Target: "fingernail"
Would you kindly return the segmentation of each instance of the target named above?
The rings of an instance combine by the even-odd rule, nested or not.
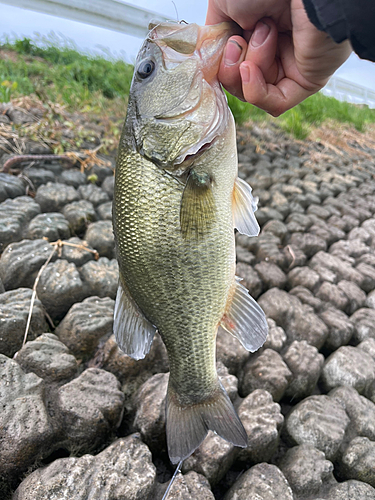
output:
[[[241,56],[242,52],[242,48],[235,40],[231,40],[227,43],[224,55],[224,64],[228,66],[230,66],[236,64],[239,60]]]
[[[248,84],[250,80],[250,70],[248,66],[243,64],[241,64],[239,70],[240,68],[240,73],[243,85],[244,84]]]
[[[253,34],[251,38],[251,44],[253,47],[257,47],[263,44],[267,38],[270,31],[270,27],[265,23],[262,21],[257,24]]]

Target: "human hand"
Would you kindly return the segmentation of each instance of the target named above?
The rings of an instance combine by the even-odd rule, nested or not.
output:
[[[240,99],[251,103],[273,115],[278,116],[321,89],[338,67],[342,65],[349,56],[352,50],[348,40],[338,45],[325,33],[318,30],[309,20],[301,0],[209,0],[206,24],[213,24],[230,20],[234,21],[243,29],[243,36],[232,36],[227,43],[219,72],[219,80],[228,91]]]

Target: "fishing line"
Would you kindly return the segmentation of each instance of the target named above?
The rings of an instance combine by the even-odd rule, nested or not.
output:
[[[179,22],[179,18],[177,8],[175,2],[172,0],[171,0],[173,5],[174,5],[174,6],[176,13],[176,21]]]
[[[173,475],[162,499],[162,500],[166,500],[170,490],[177,476],[178,472],[180,472],[181,467],[183,462],[183,460],[181,460],[178,464],[176,469]]]

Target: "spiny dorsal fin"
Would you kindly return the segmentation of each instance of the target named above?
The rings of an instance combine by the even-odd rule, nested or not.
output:
[[[120,280],[116,298],[114,313],[114,320],[113,331],[118,345],[123,352],[136,360],[144,358],[149,351],[151,346],[156,329],[145,317],[135,302],[126,286]]]
[[[199,239],[208,231],[211,226],[215,216],[215,202],[212,190],[212,180],[208,173],[197,174],[193,169],[190,173],[185,186],[181,202],[180,217],[181,231],[184,239],[193,238]]]
[[[248,183],[237,177],[234,185],[233,196],[233,209],[234,225],[240,233],[245,234],[248,236],[257,236],[260,230],[259,225],[255,217],[254,213],[257,209],[257,199],[254,199],[251,188]]]
[[[241,343],[248,351],[253,352],[259,349],[264,343],[266,339],[268,331],[268,326],[264,312],[254,299],[250,296],[247,289],[239,282],[240,278],[236,277],[236,281],[233,285],[233,289],[227,304],[226,311],[221,321],[221,326],[238,339]]]

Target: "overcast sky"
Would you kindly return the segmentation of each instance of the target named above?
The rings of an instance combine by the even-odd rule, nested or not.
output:
[[[52,31],[74,41],[77,47],[81,50],[99,52],[103,49],[109,49],[113,55],[122,56],[129,62],[133,62],[142,41],[141,39],[89,25],[47,15],[10,6],[0,3],[0,35],[7,35],[20,37],[24,36],[35,38],[35,32],[45,36]],[[363,61],[353,54],[345,64],[337,71],[336,75],[353,82],[375,90],[375,64],[368,61]],[[178,13],[179,19],[200,24],[204,24],[207,7],[207,0],[174,0]],[[172,19],[176,19],[176,10],[171,0],[128,0],[128,3],[162,14]]]

